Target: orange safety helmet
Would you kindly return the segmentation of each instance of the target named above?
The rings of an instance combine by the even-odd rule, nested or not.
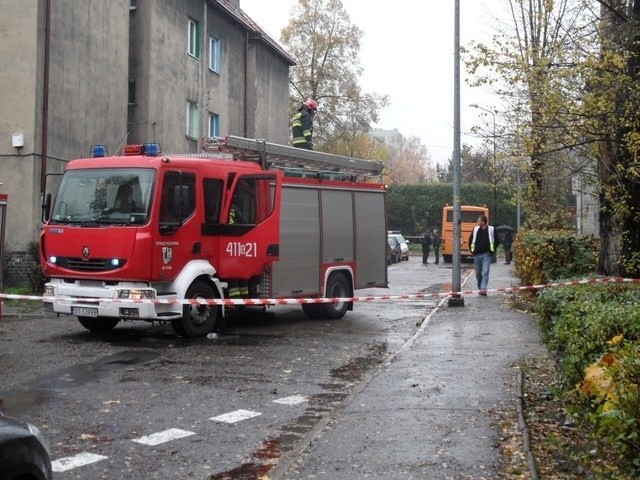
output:
[[[311,110],[316,111],[317,111],[318,106],[317,102],[313,99],[310,98],[303,102],[303,104],[304,106]]]

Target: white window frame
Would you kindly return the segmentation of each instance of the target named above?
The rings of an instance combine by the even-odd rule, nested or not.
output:
[[[195,20],[189,17],[188,22],[188,36],[187,53],[194,58],[199,59],[200,55],[200,28],[199,23]]]
[[[208,137],[220,137],[220,119],[219,115],[211,112],[209,112],[208,133]]]
[[[186,136],[190,138],[199,139],[200,126],[199,109],[197,102],[192,101],[188,100],[186,106]]]
[[[222,57],[221,59],[222,52],[221,43],[221,39],[210,35],[209,46],[209,69],[214,72],[220,74],[221,69]]]

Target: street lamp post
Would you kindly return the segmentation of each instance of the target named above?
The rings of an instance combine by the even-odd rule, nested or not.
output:
[[[477,104],[469,104],[470,107],[479,109],[484,111],[492,115],[493,125],[492,140],[493,138],[493,164],[492,168],[493,172],[492,178],[493,182],[493,206],[492,219],[493,223],[496,227],[498,226],[497,219],[497,175],[496,152],[496,116],[495,112]],[[495,251],[494,253],[494,263],[495,261]]]

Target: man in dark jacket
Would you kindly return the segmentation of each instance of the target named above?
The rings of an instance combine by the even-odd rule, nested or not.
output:
[[[488,225],[488,220],[486,215],[481,215],[478,219],[478,224],[474,228],[469,238],[468,242],[470,250],[474,257],[474,264],[478,289],[480,295],[487,296],[487,291],[491,261],[496,245],[495,231],[493,226]]]
[[[317,109],[318,105],[316,101],[310,98],[301,104],[297,113],[293,116],[291,124],[292,134],[292,145],[297,148],[313,150],[312,133],[313,135],[313,119]]]
[[[428,230],[426,230],[423,236],[422,241],[422,263],[425,264],[429,264],[428,259],[430,251],[431,242],[432,242],[430,234]]]
[[[437,229],[434,229],[433,232],[432,239],[432,243],[435,259],[435,264],[439,264],[439,252],[441,244],[441,238],[439,234]]]

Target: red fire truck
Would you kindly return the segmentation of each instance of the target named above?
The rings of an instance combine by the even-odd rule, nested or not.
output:
[[[53,203],[50,194],[45,196],[40,251],[42,269],[47,277],[45,310],[77,316],[81,324],[90,331],[109,331],[122,320],[169,321],[177,334],[186,337],[201,337],[224,325],[225,306],[211,302],[183,302],[194,299],[350,298],[357,289],[387,286],[385,186],[373,180],[381,178],[380,163],[293,148],[252,139],[230,136],[223,139],[207,139],[203,153],[188,155],[162,155],[157,144],[126,146],[124,156],[105,156],[103,147],[96,146],[94,157],[74,160],[67,165]],[[341,318],[354,305],[346,302],[301,303],[307,317]]]

